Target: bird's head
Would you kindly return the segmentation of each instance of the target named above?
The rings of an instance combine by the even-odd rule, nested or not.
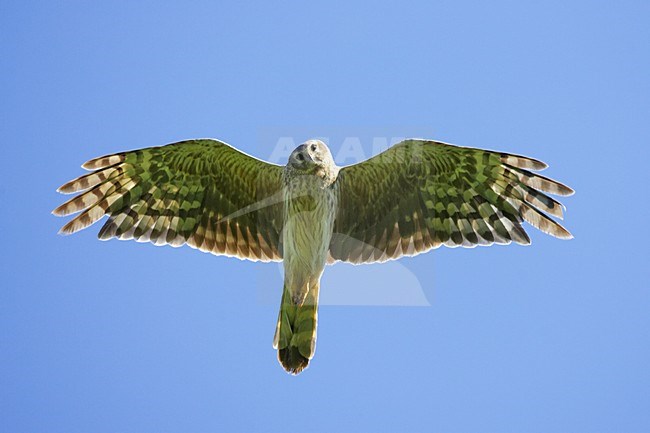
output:
[[[294,149],[289,158],[288,165],[298,172],[306,174],[313,174],[322,177],[331,176],[336,170],[336,166],[330,151],[326,144],[319,140],[312,139],[305,142]]]

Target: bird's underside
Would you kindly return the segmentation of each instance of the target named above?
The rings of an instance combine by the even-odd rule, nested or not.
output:
[[[81,166],[91,172],[63,185],[57,191],[78,194],[52,212],[60,216],[79,213],[60,230],[67,235],[88,227],[106,215],[108,219],[98,234],[100,239],[119,238],[172,246],[188,245],[202,251],[257,261],[283,261],[285,270],[284,288],[274,342],[281,363],[288,372],[297,374],[307,366],[315,350],[317,309],[320,278],[327,262],[373,263],[418,254],[443,245],[452,247],[516,243],[529,244],[530,240],[522,225],[524,221],[552,236],[567,239],[572,235],[551,217],[563,218],[563,206],[547,194],[569,195],[574,192],[567,186],[533,172],[546,168],[546,164],[531,158],[499,152],[455,146],[431,140],[409,139],[364,162],[341,168],[336,166],[326,145],[315,139],[296,147],[285,167],[255,159],[218,140],[201,139],[113,154],[91,160]]]

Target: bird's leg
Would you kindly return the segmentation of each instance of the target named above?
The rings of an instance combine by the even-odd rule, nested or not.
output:
[[[298,278],[292,278],[292,280],[288,285],[291,296],[292,297],[293,305],[298,306],[302,305],[306,298],[309,292],[309,277],[300,277]]]

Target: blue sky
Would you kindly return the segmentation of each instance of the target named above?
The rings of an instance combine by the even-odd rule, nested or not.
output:
[[[646,2],[387,2],[346,4],[254,3],[221,6],[214,2],[0,2],[0,106],[3,168],[0,189],[0,235],[4,242],[0,299],[0,432],[171,432],[262,431],[643,432],[650,431],[650,282],[645,241],[649,206],[646,197],[650,134],[650,5]],[[578,193],[566,200],[566,224],[576,239],[564,242],[531,230],[533,245],[438,251],[398,262],[393,268],[336,266],[326,271],[322,296],[335,304],[363,304],[366,298],[390,301],[390,287],[423,296],[431,306],[327,305],[321,309],[317,355],[308,371],[291,378],[280,368],[271,345],[282,283],[278,267],[207,255],[188,248],[177,249],[126,242],[97,242],[97,226],[66,239],[55,234],[63,221],[49,214],[63,199],[54,188],[82,172],[78,165],[97,155],[195,137],[218,137],[257,157],[268,158],[282,136],[301,141],[315,136],[328,137],[335,154],[346,137],[356,137],[369,153],[372,137],[426,136],[467,146],[492,148],[536,157],[551,164],[545,174],[570,184]]]

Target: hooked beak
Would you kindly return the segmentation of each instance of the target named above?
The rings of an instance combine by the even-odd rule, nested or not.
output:
[[[322,154],[318,153],[312,153],[309,148],[309,145],[306,143],[304,143],[299,146],[301,152],[305,158],[312,162],[319,164],[323,162]]]

